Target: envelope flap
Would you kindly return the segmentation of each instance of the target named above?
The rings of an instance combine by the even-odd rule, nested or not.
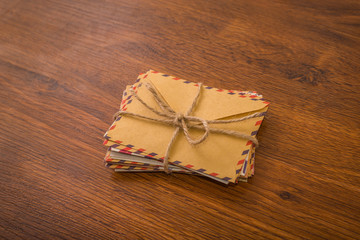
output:
[[[203,85],[197,105],[191,115],[203,118],[209,120],[219,119],[231,116],[259,110],[267,106],[269,103],[264,101],[261,96],[259,96],[248,94],[244,94],[237,91],[225,90],[208,87]],[[196,83],[173,77],[150,70],[147,74],[146,81],[150,82],[157,90],[168,104],[177,112],[185,113],[191,105],[198,91],[198,86]]]

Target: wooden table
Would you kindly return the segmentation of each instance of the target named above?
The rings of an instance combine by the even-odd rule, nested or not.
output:
[[[1,118],[0,125],[1,167],[0,232],[3,239],[360,239],[360,166],[359,162],[360,96],[360,5],[358,0],[285,1],[207,0],[156,1],[142,0],[133,1],[9,0],[0,2],[0,64]],[[103,158],[106,150],[102,143],[102,138],[119,106],[122,92],[126,85],[135,82],[138,73],[153,69],[193,81],[201,81],[208,85],[224,89],[255,90],[263,94],[271,103],[269,112],[258,135],[261,145],[257,150],[255,175],[249,182],[227,187],[201,177],[158,173],[119,174],[104,167]]]

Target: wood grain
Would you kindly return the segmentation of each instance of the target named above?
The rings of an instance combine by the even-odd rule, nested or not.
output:
[[[14,1],[1,0],[0,5],[0,113],[1,185],[0,236],[4,239],[360,239],[360,233],[360,135],[360,83],[360,3],[354,0],[284,1],[207,0],[151,1],[147,0],[125,1],[18,0]],[[122,92],[127,84],[134,82],[138,74],[149,69],[153,69],[193,81],[201,81],[208,85],[227,89],[256,90],[272,103],[267,117],[258,135],[261,146],[257,149],[255,177],[249,182],[226,187],[200,177],[151,173],[141,174],[116,174],[102,166],[105,149],[101,144],[103,134],[111,123],[112,114],[118,109]]]

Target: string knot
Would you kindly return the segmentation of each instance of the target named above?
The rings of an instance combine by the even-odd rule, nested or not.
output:
[[[173,121],[174,126],[176,126],[181,127],[183,123],[183,121],[185,121],[184,115],[181,113],[176,113]]]

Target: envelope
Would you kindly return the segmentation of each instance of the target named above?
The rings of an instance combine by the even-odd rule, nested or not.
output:
[[[127,155],[120,154],[115,151],[110,150],[106,154],[104,159],[105,161],[105,165],[110,168],[116,170],[121,169],[121,171],[126,171],[130,172],[137,171],[144,171],[148,172],[153,171],[153,172],[158,171],[164,171],[162,164],[159,161],[137,156]],[[171,171],[178,173],[193,173],[191,172],[179,167],[171,165],[170,167]]]
[[[248,178],[253,172],[255,147],[252,142],[244,139],[219,133],[210,133],[204,142],[192,146],[187,140],[184,134],[180,131],[170,150],[169,157],[169,163],[182,168],[226,183]],[[260,113],[260,116],[239,122],[216,124],[208,124],[212,128],[232,130],[253,136],[256,136],[270,102],[265,101],[262,96],[254,92],[249,92],[220,89],[202,85],[198,102],[190,115],[207,120],[228,120],[243,117],[255,113]],[[104,144],[123,153],[144,156],[162,162],[166,153],[167,147],[174,134],[175,127],[161,123],[125,115],[117,118],[105,134],[105,140]],[[191,105],[198,90],[198,84],[193,82],[163,74],[152,70],[139,76],[135,84],[126,88],[120,108],[122,110],[154,118],[162,118],[147,108],[128,91],[131,87],[143,101],[158,111],[162,111],[153,96],[145,86],[145,83],[151,84],[163,100],[176,112],[185,113]],[[205,131],[192,128],[188,131],[193,138],[201,137]]]

